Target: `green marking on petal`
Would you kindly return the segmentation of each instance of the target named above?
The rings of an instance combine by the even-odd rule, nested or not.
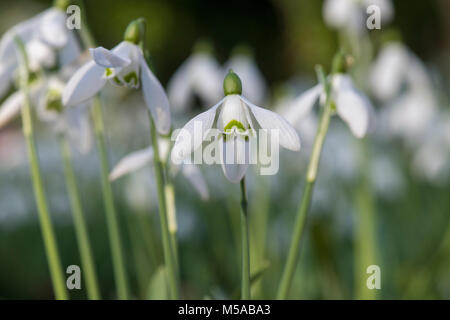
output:
[[[118,78],[116,75],[113,79],[114,82],[118,85],[123,85],[119,78]]]
[[[125,76],[123,78],[125,83],[129,85],[137,86],[138,82],[138,77],[135,71],[131,72]]]
[[[232,130],[233,127],[235,127],[239,130],[241,131],[245,131],[246,130],[243,124],[240,122],[236,120],[232,120],[225,126],[224,131],[226,132]]]
[[[107,68],[106,67],[105,72],[106,77],[108,77],[112,75],[113,74],[113,70],[111,68]]]
[[[45,108],[49,111],[53,111],[58,113],[62,113],[63,109],[64,109],[61,98],[61,92],[57,90],[54,90],[50,89],[47,93],[46,98],[46,104]]]

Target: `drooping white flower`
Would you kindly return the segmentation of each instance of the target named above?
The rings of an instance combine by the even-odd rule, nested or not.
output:
[[[175,112],[183,111],[192,106],[195,96],[199,97],[202,103],[208,105],[212,104],[220,98],[221,92],[220,80],[222,79],[221,68],[217,61],[209,50],[206,50],[202,47],[196,50],[176,71],[168,83],[168,96],[172,107]]]
[[[296,151],[300,150],[300,140],[295,130],[284,118],[273,112],[255,105],[242,96],[242,85],[238,76],[230,70],[224,81],[225,98],[208,110],[191,119],[183,128],[177,137],[172,152],[172,160],[184,160],[189,157],[191,153],[201,147],[203,140],[211,129],[217,129],[218,134],[215,138],[219,146],[222,169],[226,177],[233,183],[237,183],[245,176],[249,163],[249,140],[255,138],[255,133],[258,128],[277,131],[280,145],[288,149]],[[201,131],[201,139],[189,139],[196,136],[197,126]]]
[[[426,90],[431,91],[431,81],[428,75],[426,68],[417,56],[409,50],[406,46],[399,42],[390,42],[383,47],[371,68],[369,77],[370,85],[374,95],[383,102],[389,101],[399,95],[403,89],[408,90]]]
[[[39,77],[31,82],[29,88],[29,100],[36,109],[39,120],[46,123],[54,132],[65,134],[78,148],[83,153],[88,151],[92,145],[90,127],[86,110],[88,104],[83,104],[75,108],[66,108],[62,103],[62,94],[65,84],[63,75],[71,70],[72,66],[67,66],[58,73],[51,73],[47,75],[40,74]],[[20,115],[21,109],[24,103],[24,95],[23,91],[16,91],[9,96],[0,107],[0,128],[6,125]]]
[[[352,132],[356,137],[361,138],[365,136],[372,128],[374,124],[373,107],[369,99],[361,92],[356,88],[350,76],[346,74],[339,73],[331,76],[331,99],[334,103],[336,107],[336,112],[343,121],[346,122]],[[310,114],[315,103],[321,96],[324,100],[325,93],[322,84],[319,84],[307,90],[295,100],[291,104],[285,111],[284,115],[289,122],[294,125]]]
[[[243,88],[243,95],[258,105],[264,104],[267,98],[267,84],[261,72],[255,62],[249,49],[243,48],[237,48],[229,61],[226,62],[224,67],[222,77],[226,76],[227,72],[231,69],[235,71],[246,85]]]
[[[377,6],[380,10],[381,22],[382,24],[391,21],[394,15],[394,9],[391,0],[325,0],[323,7],[323,16],[325,21],[330,27],[346,31],[350,33],[358,34],[366,30],[367,8],[372,5]]]
[[[153,147],[148,148],[136,151],[129,154],[120,160],[111,172],[109,178],[113,181],[123,176],[138,170],[147,165],[153,165],[154,154]],[[192,185],[200,195],[203,200],[208,199],[209,195],[207,185],[199,168],[193,164],[182,164],[171,168],[170,171],[174,177],[180,170],[183,175]],[[170,148],[170,141],[166,138],[158,138],[158,144],[161,160],[166,163],[168,159]]]
[[[78,57],[81,52],[74,31],[69,30],[66,26],[66,14],[62,9],[53,7],[27,20],[16,25],[7,31],[2,37],[0,41],[0,98],[4,95],[7,89],[12,85],[14,73],[18,65],[17,56],[15,52],[15,46],[14,39],[17,35],[24,42],[28,57],[31,71],[36,71],[40,68],[51,68],[57,64],[64,65],[72,62]]]
[[[170,131],[171,120],[168,99],[162,86],[148,66],[141,49],[135,43],[125,40],[111,50],[100,47],[94,49],[90,49],[93,60],[87,63],[83,66],[74,74],[65,87],[63,95],[63,101],[64,105],[71,106],[82,103],[91,98],[101,90],[108,81],[113,84],[130,88],[141,88],[145,102],[150,111],[155,123],[157,130],[162,134],[166,134]]]

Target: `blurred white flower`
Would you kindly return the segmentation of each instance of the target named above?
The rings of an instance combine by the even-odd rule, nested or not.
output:
[[[30,84],[29,97],[30,101],[37,101],[36,105],[31,105],[36,108],[39,120],[46,123],[57,133],[63,133],[76,145],[80,152],[85,153],[89,151],[92,144],[91,133],[88,116],[86,109],[88,104],[82,104],[75,108],[64,108],[61,98],[65,83],[58,75],[52,74],[48,76],[43,76]],[[9,96],[0,107],[0,128],[6,125],[15,118],[19,116],[24,102],[24,95],[22,91],[16,91]]]
[[[336,111],[340,118],[345,121],[355,136],[362,139],[374,126],[374,110],[372,104],[366,96],[356,88],[350,76],[346,74],[334,74],[331,79],[331,98],[336,107]],[[284,109],[284,115],[289,122],[295,125],[311,113],[312,109],[319,97],[323,100],[325,94],[322,84],[317,85],[306,91],[291,103],[290,106]]]
[[[419,177],[426,180],[431,183],[440,184],[448,181],[450,170],[450,114],[446,113],[442,113],[434,122],[432,127],[423,141],[415,151],[413,156],[412,167],[413,172]]]
[[[113,181],[123,176],[138,170],[149,164],[153,164],[153,157],[154,155],[153,146],[145,149],[133,152],[121,159],[111,172],[109,178]],[[208,188],[201,172],[197,166],[193,164],[186,164],[176,165],[171,163],[172,166],[170,171],[173,177],[180,171],[183,175],[192,185],[200,195],[203,200],[205,200],[209,198]],[[158,138],[158,145],[161,158],[164,163],[167,163],[170,149],[170,140],[166,138]]]
[[[13,83],[14,72],[18,65],[18,60],[15,52],[16,48],[14,41],[15,36],[20,37],[24,43],[29,60],[31,70],[36,71],[40,68],[51,68],[57,64],[64,65],[73,62],[79,55],[81,51],[74,32],[65,27],[66,15],[61,9],[53,7],[27,20],[16,25],[7,31],[2,37],[0,41],[0,96],[1,98]]]
[[[220,98],[222,89],[220,85],[222,77],[220,66],[216,60],[210,52],[203,50],[197,50],[179,67],[170,80],[168,84],[168,96],[172,107],[175,112],[180,112],[185,110],[192,106],[195,96],[199,97],[202,103],[207,105],[211,105]]]
[[[141,87],[144,99],[148,107],[155,122],[156,127],[159,133],[166,134],[170,131],[171,121],[168,99],[162,86],[149,68],[141,50],[136,44],[128,41],[123,41],[111,50],[100,47],[94,49],[90,49],[93,60],[87,63],[83,66],[74,74],[65,87],[63,95],[63,103],[67,106],[72,106],[82,103],[91,98],[101,90],[108,80],[113,84],[123,86],[130,88],[137,88]]]
[[[219,146],[222,168],[227,179],[233,183],[238,183],[244,176],[248,167],[248,151],[249,139],[253,139],[257,128],[269,130],[277,130],[279,134],[279,144],[285,148],[296,151],[300,150],[300,140],[295,130],[284,118],[273,112],[255,105],[251,103],[242,96],[242,86],[239,77],[230,70],[224,81],[225,98],[208,110],[191,119],[183,128],[177,138],[172,153],[172,159],[183,160],[200,147],[203,141],[198,139],[191,140],[185,137],[195,137],[194,128],[198,128],[196,123],[200,125],[202,140],[211,128],[218,129],[219,135],[214,137]],[[233,158],[232,164],[228,159]],[[256,122],[252,123],[254,118]]]
[[[392,20],[394,13],[394,9],[391,0],[325,0],[323,7],[323,16],[325,21],[330,27],[346,31],[350,33],[357,34],[363,32],[367,29],[366,24],[366,20],[368,16],[366,12],[367,8],[372,5],[377,5],[380,9],[381,19],[382,23],[386,23]]]
[[[405,46],[399,42],[390,42],[382,48],[377,58],[371,68],[369,80],[372,91],[375,97],[385,102],[395,98],[403,90],[426,90],[431,91],[431,83],[426,68],[420,60]]]
[[[229,61],[226,62],[223,69],[222,78],[225,77],[229,70],[231,69],[239,75],[243,83],[245,83],[242,89],[243,95],[256,104],[261,105],[266,102],[268,89],[266,82],[261,72],[255,62],[250,52],[245,52],[239,53],[239,51],[243,51],[240,47],[238,52],[233,54]]]

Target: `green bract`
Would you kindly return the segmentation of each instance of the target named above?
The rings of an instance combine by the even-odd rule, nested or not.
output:
[[[240,79],[239,76],[230,69],[226,77],[225,78],[223,83],[224,93],[225,96],[234,94],[241,95],[242,93],[242,84]]]

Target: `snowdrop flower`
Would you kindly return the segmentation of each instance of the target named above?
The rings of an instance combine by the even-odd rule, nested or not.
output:
[[[412,166],[413,174],[432,183],[439,184],[447,182],[449,177],[450,171],[449,161],[450,157],[450,114],[444,113],[439,116],[433,124],[433,128],[429,130],[428,135],[424,138],[422,142],[414,151]]]
[[[394,9],[391,0],[325,0],[323,8],[323,16],[326,24],[333,28],[343,30],[353,34],[359,34],[367,29],[366,27],[367,9],[371,4],[379,7],[381,12],[381,17],[382,23],[388,22],[393,19]]]
[[[123,176],[138,170],[149,164],[153,164],[153,148],[151,147],[145,149],[133,152],[121,159],[111,172],[109,177],[111,181],[113,181]],[[173,166],[171,172],[174,177],[180,170],[183,175],[192,185],[200,195],[203,200],[208,199],[209,195],[207,186],[201,172],[197,166],[193,164],[182,164]],[[170,147],[171,141],[166,138],[158,138],[158,144],[161,158],[163,163],[167,163],[170,151]]]
[[[220,82],[222,78],[220,66],[212,54],[212,49],[207,42],[196,43],[193,54],[179,67],[170,80],[168,84],[168,92],[169,100],[174,111],[177,112],[183,111],[190,106],[192,106],[195,96],[198,96],[202,102],[208,105],[212,104],[220,98],[221,92]]]
[[[396,97],[405,86],[407,90],[426,90],[431,91],[431,81],[425,67],[418,57],[400,42],[390,42],[383,47],[371,68],[369,80],[372,91],[375,96],[382,101],[388,101]]]
[[[336,113],[347,124],[354,135],[359,138],[363,137],[372,129],[374,120],[372,104],[366,96],[356,88],[351,78],[348,74],[338,73],[331,76],[331,98],[334,103]],[[322,84],[319,84],[309,89],[299,96],[284,113],[289,122],[294,124],[303,119],[310,114],[315,103],[319,98],[324,99],[325,93]]]
[[[225,63],[225,65],[222,77],[226,76],[227,72],[231,69],[235,71],[246,85],[243,89],[243,95],[258,105],[264,103],[266,99],[267,85],[265,80],[261,72],[255,62],[250,48],[246,46],[239,46],[234,51],[229,61]]]
[[[171,121],[168,99],[162,86],[148,66],[141,48],[137,44],[141,40],[139,21],[135,21],[130,24],[125,33],[124,40],[111,50],[100,47],[90,50],[93,60],[87,63],[83,66],[74,74],[65,87],[63,95],[63,104],[67,106],[73,106],[87,101],[99,92],[107,82],[120,86],[137,89],[141,88],[145,102],[154,120],[158,133],[165,134],[169,133]]]
[[[279,144],[285,148],[295,151],[300,150],[300,140],[295,130],[284,118],[273,112],[255,105],[242,96],[242,84],[237,74],[230,70],[223,83],[225,97],[208,110],[198,115],[189,121],[179,133],[172,151],[172,160],[177,161],[186,159],[193,152],[201,147],[203,141],[195,139],[192,144],[191,137],[195,137],[194,128],[196,131],[199,123],[203,140],[213,128],[219,134],[214,137],[219,146],[222,169],[227,179],[233,183],[238,183],[245,175],[249,164],[248,157],[248,148],[249,140],[256,138],[256,129],[277,130],[279,134]],[[234,151],[236,145],[238,150]]]
[[[15,45],[14,40],[15,36],[20,37],[24,43],[29,60],[29,66],[31,71],[36,71],[41,68],[49,68],[54,67],[58,62],[61,66],[70,63],[76,59],[81,52],[74,31],[69,30],[66,26],[66,15],[65,10],[70,1],[63,0],[57,1],[54,7],[48,9],[32,18],[16,25],[6,32],[2,37],[0,41],[0,96],[1,98],[13,83],[14,73],[18,66],[17,56],[15,53]]]
[[[36,107],[39,120],[47,124],[55,133],[62,134],[66,134],[77,146],[80,152],[85,153],[90,150],[92,144],[89,120],[86,112],[87,104],[80,105],[79,108],[65,108],[62,103],[61,98],[65,84],[60,75],[52,74],[47,77],[43,77],[34,81],[30,86],[30,101],[37,101]],[[24,96],[23,91],[16,91],[6,99],[0,108],[0,128],[6,125],[19,116],[24,102]]]

